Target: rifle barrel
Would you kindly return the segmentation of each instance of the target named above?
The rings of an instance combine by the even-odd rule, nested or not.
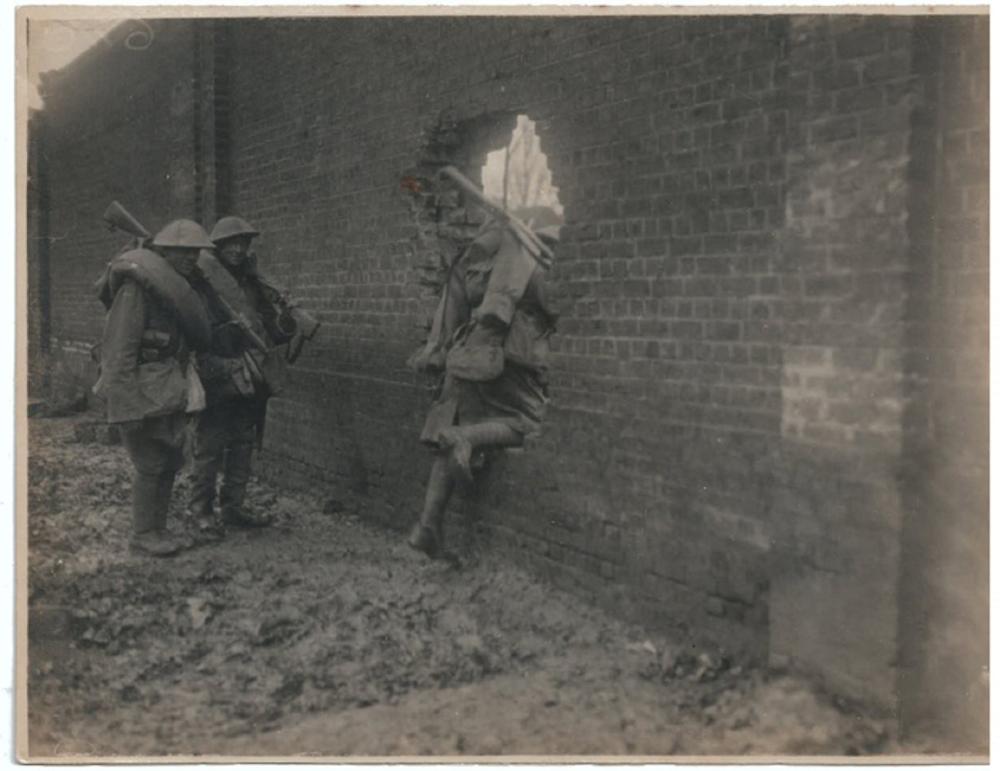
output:
[[[222,295],[221,293],[216,291],[215,294],[221,305],[231,321],[235,323],[259,352],[266,354],[269,349],[264,341],[251,327],[245,318],[237,311],[232,306]]]

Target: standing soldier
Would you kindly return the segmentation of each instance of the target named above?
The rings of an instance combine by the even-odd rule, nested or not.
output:
[[[203,250],[197,264],[209,288],[213,331],[210,351],[199,356],[199,367],[205,384],[207,407],[197,421],[189,514],[203,536],[216,537],[223,535],[214,511],[217,477],[222,474],[219,502],[222,524],[240,527],[258,527],[270,525],[270,516],[250,514],[243,506],[250,475],[255,440],[260,447],[267,399],[281,391],[285,378],[285,357],[274,347],[290,342],[289,361],[296,357],[304,340],[312,338],[319,325],[311,316],[294,305],[257,272],[256,257],[249,248],[258,231],[240,217],[230,216],[218,220],[210,235],[216,254]]]
[[[194,353],[208,348],[211,327],[203,299],[189,281],[195,272],[199,251],[211,243],[201,225],[181,218],[168,224],[151,239],[141,239],[138,246],[117,256],[97,284],[100,299],[108,310],[100,352],[101,375],[94,391],[107,400],[109,423],[117,424],[135,469],[132,506],[133,550],[155,556],[170,556],[182,549],[182,542],[167,532],[167,516],[175,477],[182,464],[187,417],[205,406],[204,392],[195,366]]]
[[[409,365],[418,371],[443,373],[442,381],[420,437],[435,453],[421,514],[410,535],[408,545],[434,559],[445,557],[443,524],[446,508],[458,477],[471,481],[473,454],[489,447],[517,447],[540,429],[548,399],[546,382],[548,338],[554,329],[556,315],[546,301],[543,272],[507,222],[493,221],[487,223],[449,272],[427,345],[410,359]],[[560,226],[550,225],[533,231],[548,249],[558,241]]]

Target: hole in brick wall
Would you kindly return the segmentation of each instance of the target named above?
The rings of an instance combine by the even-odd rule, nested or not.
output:
[[[417,281],[424,287],[423,297],[426,312],[421,327],[429,329],[437,298],[451,264],[464,251],[486,219],[486,212],[449,183],[440,180],[437,173],[444,164],[456,166],[500,206],[506,197],[507,209],[535,227],[563,223],[563,211],[536,125],[527,115],[514,112],[495,112],[459,122],[444,116],[428,133],[423,156],[403,177],[400,188],[409,195],[411,216],[416,228],[413,243],[414,263]]]
[[[558,188],[552,184],[552,176],[545,153],[541,149],[541,141],[536,129],[536,123],[526,115],[519,114],[507,146],[488,153],[481,171],[484,192],[487,196],[507,210],[516,213],[530,225],[562,223],[563,209],[558,197]]]

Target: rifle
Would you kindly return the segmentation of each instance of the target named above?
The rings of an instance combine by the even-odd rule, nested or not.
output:
[[[261,353],[266,354],[270,351],[266,343],[253,329],[251,325],[244,315],[235,309],[218,291],[212,293],[222,309],[229,318],[226,324],[236,326],[244,335],[251,345]]]
[[[123,206],[117,201],[112,201],[104,213],[102,218],[112,231],[120,230],[132,235],[137,239],[139,247],[143,247],[152,236],[150,232]]]
[[[479,205],[485,209],[488,213],[508,226],[517,239],[525,249],[543,269],[548,270],[552,265],[554,257],[552,250],[541,241],[538,237],[526,224],[486,197],[480,189],[454,166],[448,165],[440,170],[439,174],[450,179],[455,183],[465,192],[473,197]]]

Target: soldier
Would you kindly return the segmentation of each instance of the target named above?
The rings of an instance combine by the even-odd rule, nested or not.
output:
[[[223,534],[214,509],[217,477],[222,474],[219,502],[222,524],[240,527],[260,527],[270,525],[270,516],[252,514],[243,507],[250,474],[255,440],[260,444],[267,399],[281,390],[285,377],[285,359],[274,347],[292,341],[289,353],[296,356],[303,339],[311,338],[319,324],[311,316],[297,308],[258,273],[255,255],[250,250],[252,240],[260,233],[240,217],[230,216],[218,220],[210,236],[216,253],[203,251],[197,264],[209,287],[213,331],[211,350],[199,357],[199,368],[205,384],[207,405],[197,424],[189,513],[197,530],[206,537],[217,538]]]
[[[155,556],[169,556],[177,553],[184,544],[167,531],[167,515],[175,477],[183,461],[184,440],[189,416],[205,407],[204,393],[193,359],[195,353],[208,347],[211,329],[204,301],[188,280],[194,273],[199,250],[211,244],[205,231],[194,221],[182,219],[169,223],[149,241],[145,239],[113,260],[98,284],[99,296],[108,311],[100,352],[101,375],[94,391],[107,400],[108,422],[117,425],[135,469],[132,496],[133,537],[132,550]]]
[[[474,456],[488,448],[516,447],[540,430],[548,399],[546,382],[548,338],[554,329],[556,315],[546,301],[544,274],[507,225],[492,221],[487,223],[449,272],[427,344],[408,362],[416,371],[443,373],[438,395],[428,415],[420,439],[435,451],[423,508],[407,542],[433,559],[450,557],[444,549],[444,515],[458,477],[471,481]],[[559,240],[559,225],[548,225],[534,231],[550,247]]]

